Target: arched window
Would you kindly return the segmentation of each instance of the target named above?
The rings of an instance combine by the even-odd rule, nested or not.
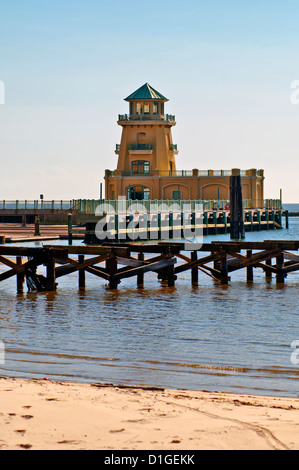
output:
[[[150,162],[148,161],[140,160],[136,160],[131,162],[131,171],[132,175],[137,175],[135,174],[144,175],[148,175],[150,172]]]

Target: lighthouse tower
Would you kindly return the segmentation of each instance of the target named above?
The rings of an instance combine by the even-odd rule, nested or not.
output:
[[[124,99],[129,103],[129,114],[119,115],[118,123],[122,128],[121,142],[116,147],[115,152],[118,156],[117,170],[106,175],[106,199],[116,199],[120,196],[124,196],[128,199],[152,199],[159,198],[159,190],[155,183],[155,174],[169,176],[176,170],[175,156],[178,152],[177,147],[173,144],[171,128],[176,124],[174,115],[165,114],[165,103],[169,100],[147,83]]]

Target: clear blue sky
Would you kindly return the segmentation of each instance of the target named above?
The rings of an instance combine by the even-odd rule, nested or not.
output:
[[[127,112],[128,104],[122,100],[146,82],[168,97],[166,112],[176,115],[177,124],[173,131],[174,142],[178,145],[177,167],[181,169],[265,168],[265,198],[277,198],[282,187],[285,202],[299,202],[297,175],[299,150],[299,105],[290,104],[291,82],[299,79],[299,38],[298,29],[299,1],[253,0],[249,2],[228,0],[142,1],[62,0],[0,0],[0,79],[5,85],[5,105],[0,105],[0,150],[1,156],[0,199],[34,199],[43,193],[46,199],[97,198],[105,168],[114,169],[116,165],[115,144],[120,142],[121,129],[116,122],[118,114]]]

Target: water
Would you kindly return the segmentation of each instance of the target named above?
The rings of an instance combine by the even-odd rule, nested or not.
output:
[[[294,203],[286,204],[284,202],[283,207],[283,209],[288,210],[290,212],[299,212],[299,204]]]
[[[299,310],[298,303],[299,272],[289,274],[285,286],[277,287],[274,278],[271,283],[266,282],[262,270],[254,269],[254,284],[247,284],[244,270],[232,273],[232,280],[229,286],[216,285],[211,278],[203,274],[199,274],[200,287],[191,287],[190,272],[181,273],[174,288],[162,287],[153,273],[145,274],[145,289],[136,289],[136,279],[123,280],[116,292],[106,288],[105,281],[86,274],[86,292],[79,292],[77,273],[60,278],[57,293],[32,293],[16,294],[15,278],[0,283],[0,339],[5,344],[5,364],[0,365],[0,375],[30,378],[47,378],[63,381],[119,383],[134,385],[151,385],[170,388],[178,388],[299,397],[299,365],[291,363],[292,341],[299,340],[298,321]],[[246,234],[246,240],[283,239],[299,239],[299,218],[290,218],[290,230],[250,233]],[[229,239],[229,235],[205,237],[205,241]]]

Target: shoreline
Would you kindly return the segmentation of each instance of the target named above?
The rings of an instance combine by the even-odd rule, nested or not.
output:
[[[199,391],[180,389],[175,390],[158,388],[103,384],[91,384],[53,381],[46,379],[25,379],[0,377],[1,416],[0,427],[0,450],[32,449],[36,450],[144,450],[299,450],[299,399],[220,392]]]

